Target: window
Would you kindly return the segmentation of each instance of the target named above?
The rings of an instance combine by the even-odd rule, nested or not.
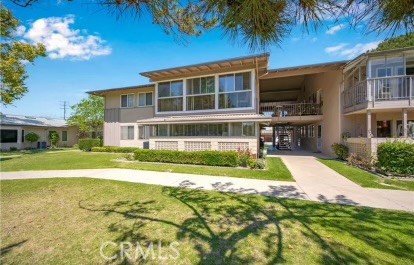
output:
[[[175,124],[171,125],[171,131],[170,136],[228,136],[228,124],[226,123],[217,123],[213,124]]]
[[[24,143],[24,142],[25,138],[24,140],[25,136],[25,132],[26,131],[22,130],[21,137],[21,142]]]
[[[68,137],[67,131],[62,131],[62,141],[67,141],[67,135]]]
[[[125,95],[121,95],[121,108],[130,108],[134,106],[134,94],[129,94]]]
[[[315,126],[313,125],[309,125],[308,128],[308,137],[312,138],[315,137]]]
[[[232,136],[255,136],[255,126],[254,122],[246,122],[244,123],[233,123],[233,127]]]
[[[322,129],[321,125],[318,125],[317,130],[317,137],[320,138],[321,138],[322,134]]]
[[[18,132],[17,130],[13,130],[1,129],[1,137],[0,142],[3,143],[17,143],[18,136]]]
[[[210,76],[212,77],[208,77],[196,78],[187,80],[187,103],[186,110],[196,110],[215,109],[215,80],[214,76]]]
[[[252,97],[251,80],[250,71],[245,73],[231,74],[223,75],[219,76],[219,109],[234,108],[244,108],[252,106]]]
[[[138,96],[138,104],[140,107],[145,106],[152,106],[153,104],[153,94],[152,92],[149,92],[145,93],[139,93]]]
[[[138,129],[138,134],[139,132],[138,138],[141,139],[148,139],[151,134],[150,126],[139,126]]]
[[[168,136],[168,125],[164,124],[162,125],[157,125],[157,136]]]
[[[183,81],[174,81],[172,82],[164,82],[158,84],[158,112],[175,111],[183,111]]]
[[[402,55],[400,56],[395,56],[381,57],[375,58],[370,60],[369,65],[370,63],[370,78],[384,77],[393,76],[404,75],[405,73],[404,59]]]
[[[133,140],[134,138],[134,126],[121,126],[121,140]]]

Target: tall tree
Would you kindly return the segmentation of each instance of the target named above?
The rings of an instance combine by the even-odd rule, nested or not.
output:
[[[74,125],[78,126],[81,133],[92,133],[92,135],[97,135],[98,132],[102,131],[104,120],[104,100],[102,97],[90,95],[87,99],[82,99],[78,104],[71,106],[73,112],[68,120],[68,125]]]
[[[137,17],[146,12],[151,16],[154,23],[161,26],[167,34],[172,34],[177,37],[194,36],[199,36],[205,31],[219,26],[230,38],[240,40],[252,49],[263,48],[271,44],[279,44],[287,36],[294,25],[303,25],[305,29],[316,28],[325,18],[338,19],[345,16],[350,19],[351,24],[355,26],[363,22],[367,25],[366,31],[375,31],[380,32],[389,31],[393,34],[402,29],[406,33],[414,31],[414,4],[412,0],[283,0],[152,0],[98,0],[104,6],[108,8],[118,15],[129,13]],[[21,6],[29,6],[40,0],[11,0]]]
[[[33,63],[36,58],[40,56],[46,56],[46,50],[43,44],[32,45],[18,40],[15,33],[20,23],[13,15],[10,11],[3,7],[0,8],[0,35],[1,39],[0,46],[0,57],[1,61],[0,68],[0,78],[1,76],[0,89],[1,101],[3,105],[8,105],[21,98],[28,90],[25,84],[27,77],[25,66],[28,63]]]
[[[410,47],[414,47],[414,32],[408,34],[399,36],[394,38],[390,38],[385,40],[379,44],[376,50],[377,51],[381,51],[385,50],[401,48]]]

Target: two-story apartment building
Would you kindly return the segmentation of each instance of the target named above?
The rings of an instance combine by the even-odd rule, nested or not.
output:
[[[146,85],[92,91],[88,93],[104,96],[105,100],[104,144],[115,146],[134,146],[144,148],[182,150],[194,151],[199,150],[229,150],[248,149],[258,154],[261,128],[273,127],[272,137],[275,144],[277,139],[288,143],[288,149],[297,149],[315,151],[331,154],[331,145],[346,138],[351,150],[360,153],[374,151],[370,146],[372,141],[380,137],[409,137],[408,122],[413,119],[413,72],[414,48],[410,48],[383,52],[373,52],[364,54],[351,61],[344,61],[275,69],[268,69],[269,54],[262,54],[140,73],[152,82]]]

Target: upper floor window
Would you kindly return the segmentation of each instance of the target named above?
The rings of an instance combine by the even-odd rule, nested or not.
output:
[[[149,92],[145,93],[139,93],[138,96],[138,102],[140,107],[145,106],[152,106],[153,104],[153,94],[152,92]]]
[[[369,70],[369,77],[372,78],[376,78],[394,76],[405,75],[405,70],[404,59],[402,55],[400,56],[387,56],[375,58],[370,59],[369,64],[370,65]]]
[[[158,84],[158,112],[175,111],[183,111],[183,81],[174,81],[172,82],[164,82]]]
[[[209,77],[205,77],[190,79],[187,80],[187,87],[186,91],[187,97],[186,96],[187,105],[186,110],[198,110],[215,109],[215,79],[213,75]]]
[[[219,76],[219,109],[234,108],[241,108],[252,107],[252,97],[251,76],[251,72],[244,72],[246,73],[228,74]]]
[[[128,94],[124,95],[121,95],[121,108],[125,108],[134,107],[134,94]]]

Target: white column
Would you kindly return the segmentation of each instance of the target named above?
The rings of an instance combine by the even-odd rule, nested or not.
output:
[[[371,110],[367,110],[367,138],[372,138],[372,132],[371,123],[372,125],[371,119],[372,121],[371,117],[372,116],[371,114]]]
[[[408,113],[407,115],[407,110],[405,107],[403,110],[403,137],[406,137],[404,138],[408,137],[407,123],[408,123],[407,119]]]

